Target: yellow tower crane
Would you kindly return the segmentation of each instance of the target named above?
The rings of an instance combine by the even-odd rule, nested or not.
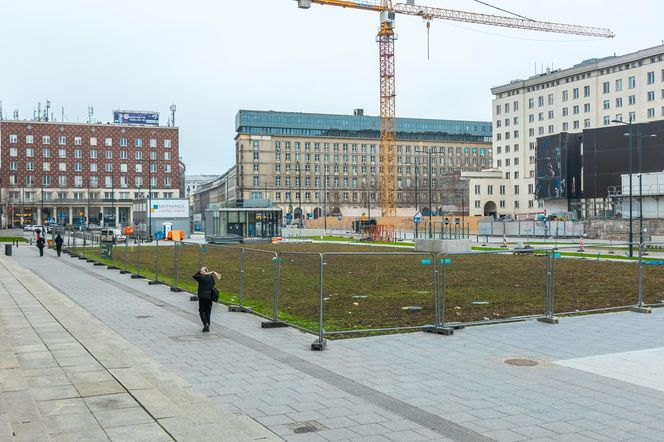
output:
[[[395,18],[397,13],[422,17],[427,21],[427,28],[432,19],[438,19],[546,32],[578,35],[611,38],[615,35],[608,29],[539,21],[522,18],[475,13],[441,8],[416,5],[414,0],[409,0],[405,3],[395,3],[391,0],[296,0],[299,8],[308,9],[312,3],[379,12],[380,16],[380,26],[377,38],[379,44],[380,62],[380,189],[382,216],[396,216],[397,198],[396,175],[396,112],[395,51],[394,47],[395,35]]]

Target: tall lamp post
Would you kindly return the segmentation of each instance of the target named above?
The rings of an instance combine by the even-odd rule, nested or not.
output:
[[[629,122],[625,122],[621,120],[610,120],[614,123],[623,124],[628,126],[628,133],[624,135],[628,136],[628,162],[629,184],[629,235],[628,239],[629,243],[629,257],[633,257],[633,212],[632,208],[633,194],[633,185],[632,180],[633,170],[632,161],[633,163],[632,154],[632,147],[633,143],[632,138],[632,128],[633,118],[630,113]]]
[[[299,161],[297,162],[298,182],[298,202],[300,213],[299,223],[299,227],[302,228],[303,226],[303,219],[302,196],[302,186],[301,165]]]
[[[433,146],[429,146],[428,151],[428,161],[427,166],[428,170],[427,173],[429,189],[429,239],[432,239],[432,172],[432,167],[431,163]]]
[[[419,212],[418,201],[418,168],[419,170],[418,158],[416,155],[414,159],[415,175],[415,200],[416,216]],[[418,230],[419,223],[415,222],[415,237],[417,240],[418,236]]]
[[[643,172],[642,159],[642,140],[645,138],[655,138],[658,136],[655,134],[646,134],[642,135],[640,130],[640,126],[637,126],[637,132],[638,136],[637,141],[638,166],[639,172],[639,245],[643,244],[643,192],[642,188],[643,184],[642,177]]]

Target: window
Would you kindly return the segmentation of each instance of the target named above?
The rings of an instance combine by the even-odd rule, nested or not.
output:
[[[547,104],[549,105],[553,105],[554,103],[554,98],[553,94],[548,94],[547,100]]]
[[[97,157],[97,150],[90,150],[90,155],[89,155],[91,159],[96,159]]]
[[[120,152],[120,158],[123,159],[128,159],[128,152],[123,150],[123,151]]]
[[[59,149],[58,150],[58,157],[61,158],[66,158],[66,149],[61,149],[63,148]]]
[[[604,100],[603,103],[603,109],[606,110],[610,109],[610,100]]]
[[[112,172],[113,170],[113,164],[111,163],[105,163],[105,171],[108,172]]]
[[[90,171],[93,172],[97,172],[97,163],[90,163]]]
[[[127,138],[121,138],[120,141],[120,146],[125,147],[127,146],[128,142]]]
[[[631,95],[628,97],[628,101],[629,105],[635,105],[636,103],[636,97],[635,95]]]
[[[171,152],[164,152],[164,160],[171,160]]]
[[[579,97],[579,88],[574,88],[573,91],[573,99],[578,99]]]
[[[111,150],[106,150],[105,153],[105,158],[108,159],[112,159],[113,155],[113,151]]]
[[[58,170],[61,171],[66,171],[66,163],[62,162],[61,162],[59,163],[58,164]]]
[[[579,105],[574,105],[573,108],[573,114],[579,114]]]
[[[66,187],[67,185],[67,177],[65,176],[60,175],[59,177],[58,175],[58,186],[61,187]]]
[[[138,148],[142,147],[142,139],[140,138],[136,138],[135,141],[135,147],[140,147]]]
[[[74,164],[76,165],[75,166],[74,170],[78,172],[81,172],[82,170],[82,163],[78,162]]]
[[[110,176],[105,176],[105,187],[108,188],[112,188],[113,186],[112,177]]]
[[[135,164],[135,172],[140,173],[142,173],[142,164]]]
[[[538,106],[540,107],[544,106],[544,96],[539,96],[538,99]]]
[[[610,123],[610,116],[604,116],[603,119],[603,124],[605,125],[609,125]]]
[[[564,122],[562,125],[562,131],[565,132],[569,130],[569,124],[568,122]]]
[[[655,99],[655,92],[653,91],[648,91],[647,94],[647,101],[654,101]]]
[[[481,186],[479,185],[475,185],[474,187],[474,191],[476,195],[479,195],[480,193]]]
[[[35,170],[34,169],[34,162],[30,161],[28,162],[26,162],[26,170],[31,171]]]
[[[152,148],[156,148],[157,146],[157,140],[153,138],[149,140],[149,146]]]
[[[569,91],[565,90],[563,91],[562,92],[562,101],[564,102],[568,101],[568,92]]]
[[[150,160],[157,160],[157,152],[153,151],[151,151],[149,155]]]
[[[477,207],[477,209],[481,208],[481,202],[478,200],[477,199],[474,203],[476,209]]]
[[[590,119],[584,119],[584,128],[589,128],[591,125],[591,123]]]
[[[61,145],[66,145],[66,137],[64,136],[59,136],[58,140],[58,144]]]
[[[122,163],[121,165],[120,163],[120,172],[123,173],[127,173],[128,169],[128,165],[126,163]]]
[[[647,117],[650,118],[654,118],[655,116],[655,109],[653,108],[648,108],[647,111]]]
[[[90,146],[96,146],[97,144],[97,138],[95,137],[91,137],[90,140]]]
[[[172,144],[170,139],[165,139],[164,142],[164,148],[171,148]]]
[[[487,188],[487,194],[489,195],[493,195],[493,185],[488,185]]]
[[[562,109],[562,113],[563,117],[569,116],[568,115],[568,109],[569,108],[565,107]]]
[[[82,138],[80,137],[75,137],[74,139],[74,143],[76,146],[80,146],[82,143]]]
[[[616,103],[615,107],[618,108],[622,107],[623,105],[623,101],[622,97],[618,97],[617,99],[616,97]]]
[[[590,112],[591,108],[590,105],[591,107],[590,103],[585,103],[584,106],[584,113],[586,113]]]
[[[584,86],[584,97],[589,97],[590,95],[590,86],[588,85],[586,86]]]
[[[50,145],[50,137],[48,136],[43,136],[42,139],[42,144],[48,145],[49,143]]]
[[[634,76],[630,76],[628,79],[628,88],[630,89],[634,89],[636,86],[636,77]]]
[[[615,82],[615,91],[618,92],[622,91],[623,87],[623,80],[621,79],[616,79]]]
[[[112,138],[105,138],[105,146],[109,147],[112,146]]]
[[[647,84],[653,84],[655,81],[655,72],[653,71],[647,73]]]
[[[11,135],[9,135],[9,142],[13,144],[17,143],[17,135],[13,134]]]
[[[607,81],[603,83],[603,93],[606,94],[610,93],[610,82]]]
[[[579,129],[580,127],[580,122],[577,120],[576,119],[573,123],[573,129]]]
[[[9,170],[17,170],[17,162],[15,161],[10,161],[9,164]]]
[[[34,155],[34,148],[27,148],[26,151],[26,157],[33,157]]]
[[[33,135],[26,135],[25,140],[26,144],[32,144],[34,139]]]
[[[80,188],[83,187],[83,177],[81,176],[75,176],[74,179],[74,187]]]
[[[75,149],[74,153],[74,157],[77,158],[82,158],[82,150],[80,149]]]
[[[18,149],[16,148],[10,148],[9,151],[10,156],[13,157],[17,157],[18,155]]]

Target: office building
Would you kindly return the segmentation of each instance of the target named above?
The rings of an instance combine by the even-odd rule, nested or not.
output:
[[[272,200],[274,205],[283,209],[286,219],[317,218],[324,213],[337,216],[357,216],[370,210],[373,216],[380,215],[379,174],[380,130],[378,117],[366,116],[360,108],[351,115],[341,115],[240,110],[236,117],[236,152],[237,196],[239,200],[262,199]],[[429,187],[433,190],[432,207],[439,207],[447,198],[441,179],[445,174],[462,171],[477,171],[492,167],[491,122],[397,118],[397,162],[398,216],[413,216],[417,199],[419,210],[427,207]]]
[[[162,127],[155,125],[66,123],[62,122],[3,120],[0,124],[0,201],[3,211],[2,226],[17,226],[27,224],[42,224],[48,221],[69,225],[103,222],[107,225],[129,225],[133,223],[132,204],[135,198],[148,197],[148,192],[152,192],[152,198],[180,198],[182,166],[179,160],[179,129],[174,127]]]
[[[570,68],[550,70],[523,80],[514,80],[506,84],[492,88],[493,99],[494,166],[503,172],[506,178],[513,181],[513,210],[515,214],[533,214],[543,209],[543,200],[537,200],[535,183],[536,173],[536,150],[537,138],[565,132],[579,132],[589,129],[619,125],[615,121],[642,123],[654,121],[664,116],[664,44],[625,55],[586,60]]]

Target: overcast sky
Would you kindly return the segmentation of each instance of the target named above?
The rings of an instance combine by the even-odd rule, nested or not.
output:
[[[347,114],[360,107],[370,116],[378,113],[378,46],[375,40],[378,24],[377,13],[317,5],[301,11],[294,0],[59,0],[0,0],[2,22],[0,46],[0,98],[6,118],[18,107],[21,118],[30,118],[37,103],[50,99],[54,116],[59,120],[64,105],[66,121],[86,121],[87,105],[94,105],[96,120],[111,121],[113,109],[159,110],[162,124],[167,123],[169,104],[177,104],[176,124],[180,127],[180,152],[190,173],[224,173],[234,162],[234,117],[238,109],[274,110]],[[589,58],[621,54],[661,44],[664,34],[661,30],[664,4],[661,0],[550,0],[495,0],[491,3],[533,19],[610,28],[618,35],[613,40],[530,32],[485,26],[436,21],[431,28],[431,60],[426,57],[426,27],[420,18],[408,16],[397,17],[397,114],[404,117],[491,120],[491,87],[529,76],[545,67],[564,68]],[[417,4],[500,14],[471,0],[416,0]]]

